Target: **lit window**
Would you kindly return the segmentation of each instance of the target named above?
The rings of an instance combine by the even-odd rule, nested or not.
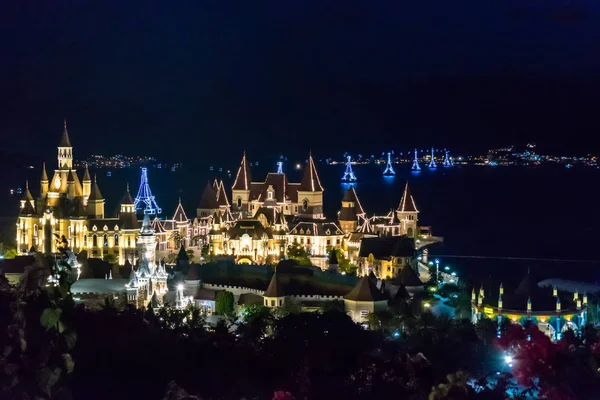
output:
[[[271,300],[271,307],[274,307],[275,305],[275,300]]]
[[[238,197],[237,200],[237,207],[240,208],[241,208],[242,204],[242,200],[241,197]]]
[[[271,200],[273,199],[273,193],[274,192],[270,191],[268,193],[268,199]]]
[[[369,312],[368,310],[361,310],[360,313],[360,317],[363,318],[367,318],[367,316]]]

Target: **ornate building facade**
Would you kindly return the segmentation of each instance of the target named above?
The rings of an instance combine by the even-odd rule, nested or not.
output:
[[[105,212],[105,200],[101,193],[96,177],[92,180],[86,166],[80,181],[78,172],[73,167],[73,149],[65,122],[62,136],[58,146],[57,167],[50,181],[44,163],[40,180],[39,195],[34,198],[28,184],[21,200],[16,239],[18,250],[20,254],[33,250],[45,253],[57,252],[57,243],[66,244],[76,253],[86,249],[90,257],[103,257],[107,254],[114,254],[121,265],[127,260],[135,262],[136,240],[140,226],[135,214],[134,203],[128,188],[120,203],[119,211],[116,217],[106,217]]]

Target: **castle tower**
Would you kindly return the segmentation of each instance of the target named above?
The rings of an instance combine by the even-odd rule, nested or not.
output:
[[[90,176],[88,168],[88,167],[87,163],[85,166],[85,170],[82,183],[83,183],[83,190],[84,204],[87,204],[87,201],[91,193],[91,186],[92,182]]]
[[[118,218],[119,216],[119,227],[120,227],[118,235],[115,239],[115,245],[118,246],[119,256],[118,255],[119,264],[122,265],[128,260],[133,263],[135,259],[135,249],[131,244],[135,243],[137,234],[140,227],[135,211],[134,202],[129,190],[129,184],[127,184],[125,193],[120,202]]]
[[[237,211],[241,211],[244,215],[248,213],[249,209],[250,197],[251,181],[252,179],[245,152],[244,152],[242,160],[236,176],[236,178],[232,187],[232,197],[234,209]]]
[[[104,218],[104,207],[105,201],[101,193],[97,183],[97,179],[95,175],[93,184],[90,195],[88,199],[87,208],[88,215],[98,219]]]
[[[49,189],[49,182],[48,175],[47,175],[45,162],[43,162],[42,168],[42,172],[40,182],[40,197],[44,198],[47,194]]]
[[[309,154],[309,159],[304,171],[304,175],[298,190],[298,205],[299,215],[314,218],[323,218],[323,189],[311,154]]]
[[[270,308],[279,307],[283,306],[285,299],[285,294],[281,285],[276,270],[272,277],[268,287],[263,296],[264,300],[264,305]]]
[[[406,235],[409,237],[415,237],[417,233],[418,214],[419,212],[414,201],[412,194],[407,183],[404,190],[400,203],[396,211],[397,216],[400,222],[400,234]]]
[[[156,249],[157,239],[154,231],[151,225],[149,214],[145,214],[141,229],[136,242],[139,257],[140,273],[138,279],[142,274],[150,276],[154,275],[156,264],[155,258],[156,256]]]
[[[364,217],[365,213],[357,197],[354,187],[350,186],[345,192],[341,203],[342,206],[338,216],[340,226],[345,234],[353,232],[356,232],[358,225],[358,221],[360,217]]]
[[[73,166],[73,158],[72,147],[67,129],[67,124],[65,118],[63,133],[58,148],[58,168],[60,169],[71,170]]]
[[[70,200],[74,199],[76,195],[75,180],[74,176],[75,172],[74,170],[70,170],[67,181],[67,196]]]
[[[210,236],[209,245],[209,250],[210,254],[215,255],[219,255],[223,253],[223,236],[221,226],[221,217],[219,212],[218,211],[214,213],[212,220],[212,226],[209,232],[209,238]]]

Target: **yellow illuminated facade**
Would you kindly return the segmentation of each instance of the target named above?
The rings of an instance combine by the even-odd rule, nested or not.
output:
[[[34,198],[27,183],[20,205],[16,239],[18,252],[22,254],[31,251],[50,253],[57,251],[57,244],[64,241],[76,253],[86,249],[89,257],[102,258],[109,254],[113,254],[121,265],[127,260],[135,264],[136,242],[140,226],[135,213],[133,200],[128,189],[120,203],[119,214],[115,217],[105,217],[105,200],[100,191],[96,177],[92,180],[86,165],[81,181],[78,172],[73,167],[73,150],[65,122],[62,136],[58,147],[57,166],[51,179],[48,179],[45,162],[40,180],[39,196]]]

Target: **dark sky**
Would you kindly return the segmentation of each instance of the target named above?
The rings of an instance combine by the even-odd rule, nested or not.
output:
[[[552,150],[599,152],[600,66],[600,6],[592,0],[429,0],[421,1],[329,0],[81,1],[48,0],[33,2],[2,2],[0,9],[0,144],[5,151],[26,147],[31,154],[53,154],[66,115],[78,156],[97,153],[148,154],[183,161],[202,158],[212,161],[222,157],[238,159],[242,150],[262,154],[312,151],[328,155],[351,151],[369,152],[435,145],[465,151],[532,139]]]

